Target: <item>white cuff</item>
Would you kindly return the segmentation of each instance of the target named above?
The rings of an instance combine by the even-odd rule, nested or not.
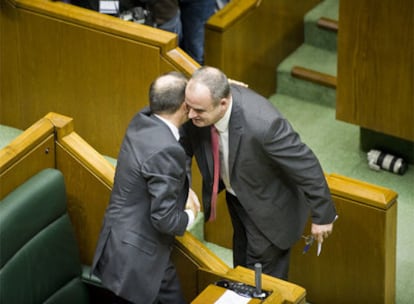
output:
[[[195,219],[195,216],[192,210],[190,209],[185,209],[187,210],[183,210],[187,213],[189,221],[188,220],[187,228],[189,228],[193,223]]]

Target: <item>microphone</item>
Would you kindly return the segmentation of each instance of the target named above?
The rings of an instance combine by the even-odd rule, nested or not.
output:
[[[255,271],[255,290],[253,294],[254,297],[257,298],[263,298],[265,297],[265,293],[262,292],[262,284],[261,279],[262,271],[262,267],[261,263],[257,263],[254,265]]]

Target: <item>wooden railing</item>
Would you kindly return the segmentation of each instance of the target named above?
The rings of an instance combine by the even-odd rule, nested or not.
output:
[[[54,113],[49,113],[0,150],[0,202],[9,193],[19,185],[45,168],[56,168],[62,172],[65,180],[67,196],[68,212],[76,234],[82,261],[85,265],[91,265],[103,218],[113,184],[114,168],[107,160],[75,132],[72,118]],[[195,298],[207,285],[224,278],[254,284],[254,273],[250,270],[241,268],[237,269],[231,269],[202,243],[187,231],[184,236],[176,238],[176,244],[173,251],[173,259],[176,265],[186,297],[189,301]],[[265,276],[263,280],[263,287],[272,292],[272,296],[262,303],[305,303],[305,290],[300,286]]]

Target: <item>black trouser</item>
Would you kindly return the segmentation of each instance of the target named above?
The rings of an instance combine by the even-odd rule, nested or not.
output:
[[[237,197],[227,192],[226,197],[227,203],[233,226],[234,231],[233,238],[233,263],[235,268],[238,265],[253,269],[256,263],[261,263],[263,272],[269,275],[282,279],[287,280],[288,276],[290,253],[290,249],[280,249],[268,240],[264,234],[255,225],[246,211],[240,203]]]
[[[170,260],[165,272],[157,298],[153,304],[186,304],[181,288],[180,283],[176,271],[175,267]],[[114,304],[132,304],[132,303],[112,293],[111,303]]]

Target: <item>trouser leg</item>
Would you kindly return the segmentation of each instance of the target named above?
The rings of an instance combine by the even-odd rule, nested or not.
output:
[[[281,249],[269,241],[266,237],[258,228],[235,196],[227,193],[226,197],[229,211],[234,229],[233,242],[233,249],[234,267],[239,265],[252,269],[256,263],[262,263],[262,272],[281,279],[287,280],[289,267],[290,253],[290,249]]]

